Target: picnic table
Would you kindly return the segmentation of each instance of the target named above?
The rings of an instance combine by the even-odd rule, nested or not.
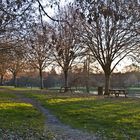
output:
[[[119,97],[120,94],[126,95],[124,96],[127,97],[127,93],[125,89],[109,89],[109,94],[112,94],[113,95],[114,93],[115,97]]]

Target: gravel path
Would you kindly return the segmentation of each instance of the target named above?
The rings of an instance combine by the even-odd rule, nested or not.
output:
[[[99,140],[99,138],[98,138],[94,135],[84,132],[80,130],[74,129],[67,125],[63,124],[52,114],[51,114],[49,110],[45,108],[38,102],[33,99],[29,98],[22,97],[21,95],[17,94],[16,94],[19,98],[21,101],[26,102],[31,104],[35,107],[41,112],[43,113],[46,118],[45,123],[45,129],[50,129],[48,130],[54,134],[54,138],[51,140]]]

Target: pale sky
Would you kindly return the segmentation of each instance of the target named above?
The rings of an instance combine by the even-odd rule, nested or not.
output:
[[[124,67],[129,65],[132,64],[132,60],[131,59],[126,57],[126,58],[123,59],[116,67],[117,71],[115,72],[121,72]]]
[[[46,12],[47,12],[49,16],[53,17],[56,13],[57,9],[57,5],[55,9],[54,5],[52,8],[50,6],[46,8]],[[60,5],[58,6],[62,6],[62,7],[67,4],[73,1],[74,0],[58,0],[60,1]],[[46,5],[50,3],[49,2],[45,0],[43,0],[42,5]],[[49,21],[47,22],[51,21],[47,16],[45,17],[46,21]]]

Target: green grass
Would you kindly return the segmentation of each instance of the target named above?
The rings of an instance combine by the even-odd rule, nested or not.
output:
[[[19,87],[7,86],[0,86],[1,89],[7,89],[16,91],[20,91],[31,90],[39,90],[41,89],[37,87],[27,88],[23,87]]]
[[[140,87],[131,87],[127,89],[127,90],[131,92],[132,91],[136,91],[140,93]]]
[[[127,87],[126,89],[128,93],[132,94],[135,93],[140,94],[140,87]],[[86,88],[84,87],[79,87],[75,88],[77,87],[72,87],[71,89],[76,91],[77,90],[83,93],[86,93]],[[53,88],[48,88],[48,90],[50,90],[51,93],[52,91],[55,92],[59,92],[59,91],[61,87],[51,87]],[[90,92],[96,92],[94,91],[98,92],[98,87],[91,87],[89,88]]]
[[[3,90],[1,91],[0,92],[0,100],[4,99],[2,98],[9,99],[16,98],[16,95],[12,94],[8,93],[10,92],[6,92]]]
[[[139,90],[140,92],[140,87],[130,87],[127,89],[132,90]]]
[[[86,87],[76,87],[78,88],[74,87],[71,87],[72,90],[77,90],[82,92],[86,92]],[[56,91],[60,92],[59,91],[61,87],[50,87],[52,88],[48,88],[48,90],[52,90]],[[97,91],[97,87],[90,87],[90,89],[89,87],[90,91]]]
[[[49,94],[48,95],[42,94],[31,94],[27,96],[29,96],[36,99],[41,101],[44,106],[51,109],[52,112],[57,116],[58,116],[61,121],[75,128],[78,128],[82,130],[87,131],[91,133],[95,133],[99,135],[102,139],[129,140],[127,139],[135,140],[140,139],[140,100],[138,99],[124,98],[109,98],[87,97],[79,97],[61,96],[60,94],[57,96],[53,96]]]
[[[48,136],[44,136],[44,116],[35,108],[30,104],[19,101],[17,99],[16,95],[15,95],[8,91],[4,89],[0,89],[0,140],[7,139],[27,139],[25,140],[31,139],[29,140],[33,139],[36,140],[47,137]]]
[[[31,91],[23,90],[22,93],[26,96],[30,98],[35,98],[35,99],[40,101],[44,106],[48,108],[64,123],[76,128],[92,133],[99,135],[103,140],[105,139],[110,140],[136,140],[140,139],[140,99],[128,98],[118,97],[120,98],[106,98],[86,95],[80,94],[71,95],[70,93],[68,94],[51,93],[45,92],[35,91]],[[24,103],[24,108],[31,108],[31,106],[25,105]],[[23,118],[27,118],[23,114]],[[12,95],[8,95],[6,96],[10,96]],[[28,110],[27,113],[28,115]]]

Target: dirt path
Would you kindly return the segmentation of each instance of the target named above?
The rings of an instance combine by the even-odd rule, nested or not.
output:
[[[33,99],[29,98],[26,98],[21,95],[15,93],[19,99],[20,100],[24,102],[29,103],[33,105],[35,107],[41,112],[43,113],[46,118],[45,121],[45,129],[50,129],[48,130],[54,134],[54,136],[53,140],[99,140],[99,138],[98,138],[94,135],[92,135],[88,133],[75,129],[74,129],[67,125],[63,124],[52,114],[51,114],[49,110],[45,108],[38,102]]]

